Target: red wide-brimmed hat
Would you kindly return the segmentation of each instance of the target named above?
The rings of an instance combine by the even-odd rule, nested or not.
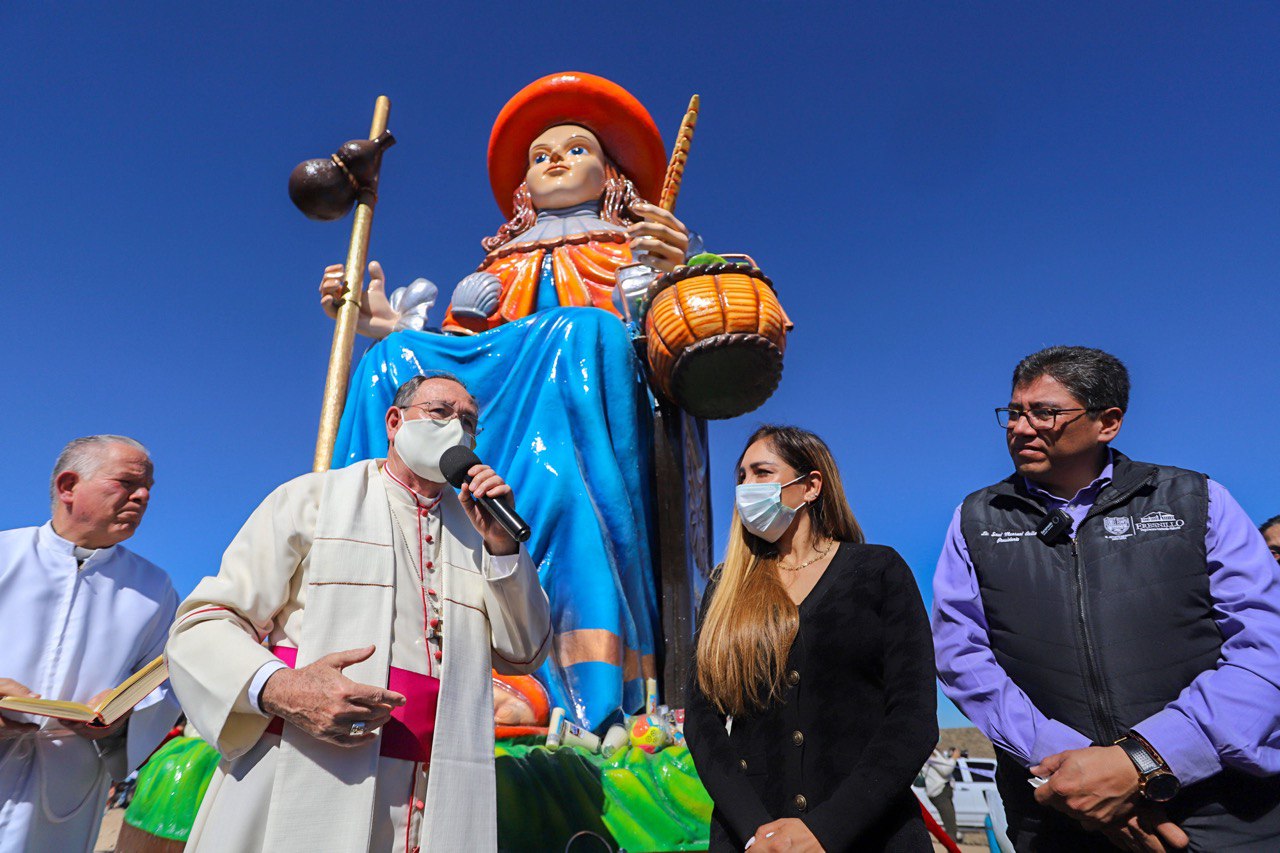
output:
[[[661,136],[653,119],[641,103],[625,89],[602,77],[582,72],[561,72],[544,77],[526,86],[507,102],[494,123],[488,147],[488,167],[492,190],[499,207],[509,219],[513,213],[513,193],[524,180],[528,167],[528,150],[534,139],[550,127],[563,124],[576,124],[591,130],[600,141],[607,155],[636,186],[642,197],[655,202],[660,196],[667,158]]]

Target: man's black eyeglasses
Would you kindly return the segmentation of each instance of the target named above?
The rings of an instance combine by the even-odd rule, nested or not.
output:
[[[1101,408],[1036,408],[1025,410],[1018,408],[1001,407],[995,409],[996,418],[1000,427],[1007,430],[1013,428],[1021,417],[1026,417],[1033,429],[1051,429],[1055,427],[1058,416],[1069,413],[1080,412],[1100,412],[1106,410]]]

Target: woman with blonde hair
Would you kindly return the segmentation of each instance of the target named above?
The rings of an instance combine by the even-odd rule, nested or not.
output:
[[[704,594],[684,731],[698,772],[714,803],[710,850],[715,851],[909,851],[932,851],[911,784],[937,740],[935,678],[929,623],[913,575],[892,548],[867,544],[849,507],[834,458],[820,437],[796,427],[764,426],[751,436],[737,466],[736,506],[725,557]]]

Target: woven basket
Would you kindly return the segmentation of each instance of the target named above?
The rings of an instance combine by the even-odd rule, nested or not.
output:
[[[666,277],[666,287],[654,297],[646,317],[648,357],[655,387],[685,410],[698,417],[717,419],[736,417],[756,409],[770,397],[781,379],[786,333],[792,326],[776,297],[771,280],[751,264],[717,263],[678,268]]]

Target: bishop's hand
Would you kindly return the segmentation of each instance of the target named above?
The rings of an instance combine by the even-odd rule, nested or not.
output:
[[[330,653],[311,664],[296,670],[284,668],[272,674],[260,693],[260,705],[264,711],[281,718],[312,736],[340,746],[358,746],[368,741],[390,718],[392,710],[405,704],[407,698],[394,691],[353,681],[342,674],[343,668],[368,659],[373,653],[375,646]],[[362,724],[353,733],[353,724]]]
[[[373,261],[368,264],[369,282],[361,300],[357,330],[360,334],[379,340],[393,332],[400,315],[391,306],[385,291],[385,275],[378,261]],[[321,306],[330,317],[336,319],[340,301],[346,290],[344,279],[345,264],[333,264],[326,267],[319,287]]]
[[[463,483],[459,492],[459,499],[472,524],[484,539],[486,547],[490,554],[497,556],[508,556],[518,553],[519,545],[493,517],[475,499],[486,495],[495,499],[512,500],[512,489],[489,465],[479,464],[473,466],[467,471],[468,481]]]

